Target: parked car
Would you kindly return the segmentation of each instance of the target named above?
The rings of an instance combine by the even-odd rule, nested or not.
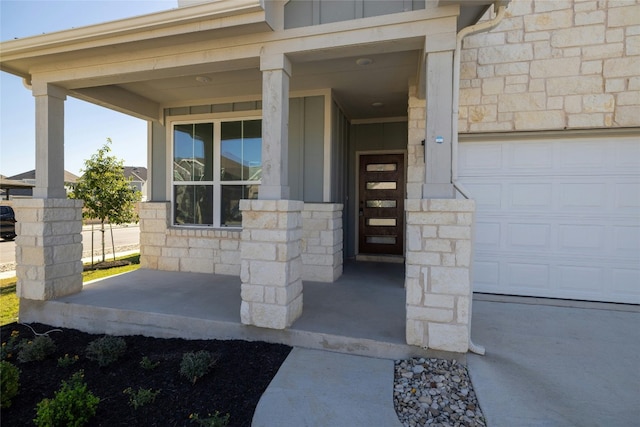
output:
[[[15,224],[16,222],[14,210],[9,206],[0,206],[0,237],[4,240],[12,240],[16,237],[15,228]]]

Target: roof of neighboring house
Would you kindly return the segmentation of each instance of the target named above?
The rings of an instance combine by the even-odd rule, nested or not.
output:
[[[7,179],[17,181],[21,181],[27,179],[31,180],[36,179],[36,173],[35,169],[26,172],[8,177]],[[65,183],[75,183],[79,177],[72,173],[65,170],[64,173],[64,179]]]
[[[138,166],[124,166],[124,174],[127,178],[131,177],[133,181],[137,181],[146,182],[147,180],[147,168]]]

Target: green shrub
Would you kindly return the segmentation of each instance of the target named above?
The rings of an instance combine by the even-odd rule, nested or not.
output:
[[[25,339],[21,340],[19,346],[18,361],[23,363],[37,361],[42,361],[55,352],[56,348],[54,341],[47,335],[37,335],[34,339],[30,340]]]
[[[153,362],[149,357],[145,356],[140,360],[140,365],[143,369],[148,370],[152,370],[158,367],[160,363],[159,361]]]
[[[206,374],[213,365],[219,359],[219,355],[211,353],[202,349],[202,351],[185,353],[183,356],[180,367],[180,374],[195,384],[197,380]]]
[[[10,335],[9,339],[1,344],[0,351],[0,360],[6,360],[12,358],[14,354],[19,351],[19,331],[13,330]]]
[[[69,354],[65,354],[63,357],[59,357],[57,361],[58,368],[59,367],[60,367],[64,368],[69,367],[76,363],[79,359],[79,355],[69,356]]]
[[[11,406],[11,399],[17,395],[19,390],[19,380],[20,370],[8,361],[0,361],[0,408],[7,408]]]
[[[106,336],[97,339],[89,343],[86,350],[86,354],[88,359],[96,361],[100,367],[104,367],[114,362],[126,352],[126,343],[124,339],[120,337]]]
[[[208,418],[199,418],[198,413],[191,414],[189,417],[192,423],[194,422],[201,426],[208,427],[226,427],[229,422],[230,415],[228,414],[221,416],[217,410],[214,415],[208,414]]]
[[[36,417],[33,422],[39,427],[79,427],[83,426],[95,415],[100,399],[91,392],[87,390],[87,385],[83,380],[83,371],[79,371],[72,376],[69,381],[63,381],[60,389],[56,391],[53,399],[44,399],[37,404]]]
[[[152,389],[147,389],[139,388],[137,392],[133,391],[134,390],[130,387],[123,391],[123,393],[129,395],[129,405],[136,409],[150,403],[154,402],[156,397],[160,392],[160,390],[153,391]]]

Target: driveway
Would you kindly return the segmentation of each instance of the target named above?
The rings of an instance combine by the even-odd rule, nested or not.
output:
[[[527,303],[528,299],[517,299],[512,302],[473,301],[472,335],[474,342],[486,348],[486,356],[472,355],[468,356],[468,368],[482,408],[490,427],[515,426],[624,426],[637,425],[640,415],[640,306],[586,303],[573,303],[582,307],[562,307]]]

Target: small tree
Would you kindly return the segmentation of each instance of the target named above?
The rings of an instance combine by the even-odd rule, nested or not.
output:
[[[130,185],[130,180],[124,176],[123,161],[109,154],[111,150],[109,145],[112,141],[109,137],[106,143],[90,159],[85,161],[85,168],[82,175],[75,184],[70,197],[84,201],[83,217],[90,219],[99,219],[101,223],[102,247],[102,261],[105,261],[105,223],[107,220],[111,224],[121,224],[139,221],[135,209],[135,203],[141,200],[141,193]]]

